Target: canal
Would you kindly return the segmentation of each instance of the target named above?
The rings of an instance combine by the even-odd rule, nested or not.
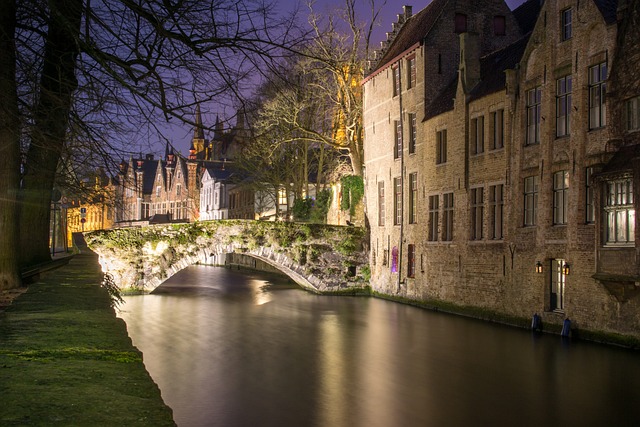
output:
[[[143,352],[145,365],[158,385],[179,426],[319,426],[344,427],[447,426],[611,426],[640,425],[640,353],[581,341],[566,342],[557,336],[535,335],[531,332],[435,312],[373,298],[320,296],[311,294],[275,277],[214,267],[193,266],[177,274],[150,295],[128,296],[119,314],[125,321],[134,344]]]

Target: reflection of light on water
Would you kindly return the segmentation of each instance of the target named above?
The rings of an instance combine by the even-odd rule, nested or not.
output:
[[[269,290],[269,283],[264,281],[252,281],[252,297],[255,305],[262,305],[267,303],[272,300],[272,296]]]

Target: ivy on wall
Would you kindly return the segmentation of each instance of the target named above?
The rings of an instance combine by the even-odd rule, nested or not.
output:
[[[355,215],[355,208],[362,199],[364,194],[364,185],[362,177],[353,175],[348,175],[341,178],[342,193],[341,202],[341,210],[349,210],[351,215]]]

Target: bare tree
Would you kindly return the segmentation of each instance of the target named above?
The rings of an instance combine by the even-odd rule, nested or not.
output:
[[[0,288],[19,286],[18,267],[49,260],[48,239],[51,193],[60,161],[72,136],[89,144],[83,148],[110,157],[121,147],[111,140],[117,130],[156,120],[159,112],[165,120],[191,117],[194,103],[241,95],[246,77],[271,68],[271,62],[293,50],[296,43],[304,39],[299,33],[293,34],[295,21],[287,17],[275,19],[272,13],[276,5],[254,0],[204,2],[196,0],[184,0],[179,2],[122,0],[106,1],[76,0],[26,0],[19,3],[9,0],[0,5],[0,55],[9,65],[4,64],[0,73],[0,147],[2,151],[0,183]],[[24,142],[23,176],[20,169],[21,136]],[[125,147],[132,141],[120,141]],[[20,202],[19,215],[16,200]]]
[[[373,0],[369,2],[371,17],[368,26],[361,26],[356,15],[355,0],[346,0],[341,15],[324,17],[314,12],[313,3],[309,4],[309,21],[313,34],[313,39],[307,46],[303,55],[293,65],[295,78],[284,78],[285,83],[265,104],[262,115],[265,123],[270,126],[285,128],[289,131],[281,136],[282,141],[306,141],[325,144],[349,154],[353,175],[362,176],[363,158],[362,95],[360,83],[362,79],[373,25],[380,11]]]

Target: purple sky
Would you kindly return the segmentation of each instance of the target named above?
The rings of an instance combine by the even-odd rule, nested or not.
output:
[[[397,20],[397,14],[402,13],[402,5],[412,5],[414,15],[428,5],[433,0],[387,0],[386,4],[382,7],[381,20],[375,27],[373,37],[371,41],[374,49],[379,47],[381,41],[386,39],[386,32],[391,31],[392,23]],[[168,124],[163,126],[166,130],[163,134],[169,137],[174,147],[184,155],[188,155],[188,151],[193,133],[193,129],[187,125]],[[298,6],[303,17],[307,14],[306,0],[278,0],[277,4],[283,13],[290,12]],[[343,0],[315,0],[314,11],[324,14],[344,5]],[[225,113],[232,114],[234,112],[216,111],[215,105],[207,106],[203,105],[203,122],[207,125],[213,125],[217,113],[223,120]],[[363,19],[368,16],[366,12],[368,2],[361,0],[359,14]],[[512,10],[522,4],[526,0],[505,0]],[[157,154],[164,153],[164,143],[159,144],[149,140],[149,144],[154,146]],[[377,4],[382,2],[377,0]]]

